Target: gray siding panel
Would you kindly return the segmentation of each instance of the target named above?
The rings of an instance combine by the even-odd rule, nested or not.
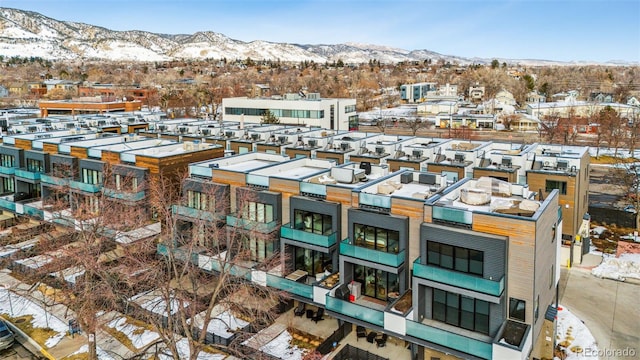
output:
[[[426,241],[432,241],[455,246],[482,251],[484,252],[484,278],[499,279],[505,275],[507,250],[506,239],[463,229],[452,228],[428,223],[423,223],[421,227],[421,247],[420,254],[422,263],[426,263],[427,255]]]

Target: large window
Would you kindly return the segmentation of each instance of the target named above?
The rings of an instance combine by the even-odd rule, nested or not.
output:
[[[509,317],[523,322],[525,321],[526,307],[526,301],[514,298],[509,298]]]
[[[560,194],[562,195],[566,195],[567,193],[567,182],[554,180],[546,180],[545,191],[546,192],[548,193],[554,190],[554,189],[558,189]]]
[[[362,265],[354,265],[354,272],[353,277],[354,281],[361,283],[363,295],[386,301],[397,298],[399,290],[398,275]]]
[[[264,223],[268,223],[274,221],[273,205],[250,201],[248,201],[243,208],[242,215],[244,219]]]
[[[138,179],[135,177],[128,176],[117,174],[114,175],[115,187],[116,190],[137,192],[138,188]]]
[[[15,160],[14,156],[5,154],[1,154],[0,157],[0,166],[7,167],[14,167],[15,161]]]
[[[484,253],[481,251],[454,246],[431,241],[427,242],[427,260],[428,264],[452,270],[480,276],[483,276],[483,263]]]
[[[11,193],[15,192],[14,180],[13,178],[1,177],[2,192],[0,193]]]
[[[83,168],[82,171],[82,182],[88,184],[93,184],[95,185],[102,184],[102,172],[100,171],[89,169]]]
[[[332,219],[330,215],[321,214],[308,211],[300,210],[294,210],[294,228],[300,230],[313,233],[324,235],[329,235],[333,232],[332,223]]]
[[[247,251],[249,255],[249,259],[248,260],[260,262],[270,258],[279,247],[279,243],[278,239],[274,240],[268,240],[260,238],[253,237],[246,234],[242,234],[242,245],[245,251]]]
[[[294,247],[293,256],[294,254],[294,270],[305,270],[309,275],[314,276],[318,273],[323,273],[328,265],[331,264],[331,259],[328,254],[301,247]]]
[[[214,207],[214,198],[208,194],[190,190],[187,190],[187,206],[194,209],[208,211],[213,211]]]
[[[399,231],[380,228],[372,226],[355,223],[354,226],[355,245],[370,248],[380,251],[388,252],[397,254],[399,251]]]
[[[38,173],[43,173],[44,171],[44,166],[42,161],[34,159],[27,159],[26,163],[27,167],[27,171]]]
[[[489,303],[485,301],[438,289],[433,289],[432,309],[433,319],[455,326],[469,330],[487,334],[489,333]]]

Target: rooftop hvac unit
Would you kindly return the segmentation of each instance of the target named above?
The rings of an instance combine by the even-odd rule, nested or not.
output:
[[[413,157],[417,159],[422,157],[422,150],[414,150],[412,151]]]
[[[461,163],[465,161],[465,156],[464,154],[456,153],[454,156],[454,161],[458,163]]]
[[[256,141],[260,139],[260,135],[258,134],[254,134],[256,133],[252,134],[251,135],[251,139],[254,141]]]
[[[281,144],[283,144],[287,142],[287,137],[285,136],[279,136],[278,139]]]
[[[158,127],[159,131],[165,131],[167,128],[167,126],[165,125],[159,125]]]
[[[234,137],[233,136],[233,132],[231,131],[226,131],[225,133],[225,137],[228,138]]]
[[[340,146],[341,150],[346,151],[349,149],[349,144],[345,142],[341,143]]]
[[[375,149],[376,154],[378,155],[382,155],[386,152],[385,151],[384,147],[379,146],[378,145]]]
[[[208,129],[202,129],[201,131],[202,135],[207,136],[210,134],[210,130]]]
[[[308,145],[311,147],[316,147],[317,145],[317,141],[315,140],[308,140]]]
[[[185,127],[180,127],[179,130],[180,133],[183,134],[187,132],[187,128]]]
[[[510,168],[512,165],[512,159],[508,157],[503,157],[501,163],[502,167],[505,167]]]

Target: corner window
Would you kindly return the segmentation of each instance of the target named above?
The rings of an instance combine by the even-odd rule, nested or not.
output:
[[[509,317],[513,319],[518,320],[525,323],[526,305],[526,301],[514,298],[509,298]]]

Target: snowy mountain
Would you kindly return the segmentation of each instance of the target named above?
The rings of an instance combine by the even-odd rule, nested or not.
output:
[[[393,63],[403,61],[422,61],[426,59],[462,64],[479,63],[490,63],[492,59],[466,58],[444,55],[426,50],[416,50],[412,51],[377,45],[349,43],[332,45],[309,45],[278,43],[263,41],[244,42],[232,39],[222,34],[213,32],[198,32],[194,34],[159,34],[142,31],[113,31],[105,28],[82,23],[59,21],[35,12],[6,8],[0,8],[0,54],[6,57],[17,56],[31,56],[54,60],[81,59],[141,61],[162,61],[174,59],[196,59],[215,58],[242,59],[251,58],[257,60],[263,59],[298,62],[303,61],[312,61],[321,63],[341,60],[346,63],[365,63],[373,59],[386,63]],[[530,65],[537,62],[541,64],[560,63],[541,60],[523,60],[522,63]],[[511,63],[521,61],[504,59]]]

